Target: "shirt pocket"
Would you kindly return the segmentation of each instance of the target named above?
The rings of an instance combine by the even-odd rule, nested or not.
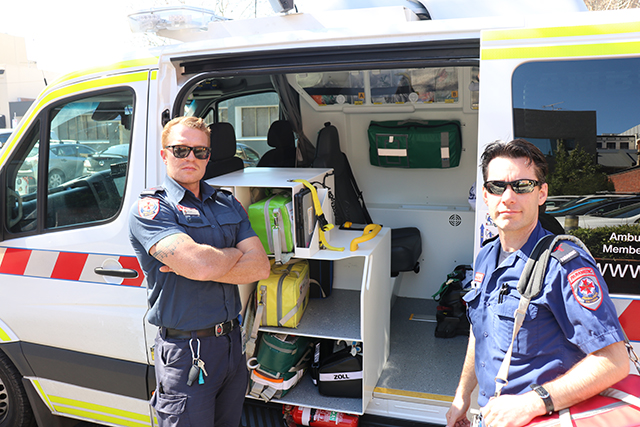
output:
[[[462,298],[467,306],[467,316],[471,324],[476,324],[476,319],[479,310],[477,310],[479,303],[480,299],[479,297],[481,293],[480,288],[472,288]]]
[[[497,346],[503,351],[507,351],[511,343],[515,322],[515,313],[519,306],[520,302],[520,298],[512,295],[504,295],[502,303],[494,303],[491,307],[493,314],[494,333],[493,336]],[[531,349],[536,347],[538,337],[536,317],[537,317],[537,308],[534,304],[529,304],[525,318],[514,342],[513,353],[527,354]]]
[[[242,219],[240,215],[232,209],[228,209],[227,212],[220,214],[216,214],[216,219],[222,231],[224,237],[225,243],[225,247],[235,247],[238,241],[236,241]]]

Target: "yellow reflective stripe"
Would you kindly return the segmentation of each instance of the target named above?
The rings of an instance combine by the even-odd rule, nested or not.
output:
[[[146,67],[158,64],[159,57],[151,57],[147,58],[143,58],[125,61],[124,61],[106,66],[95,67],[70,73],[63,76],[54,82],[53,84],[59,84],[66,81],[94,74],[104,74],[104,73],[121,71],[130,68]]]
[[[546,38],[561,37],[591,36],[595,35],[614,34],[622,34],[640,32],[640,22],[623,23],[573,26],[561,27],[554,27],[530,29],[487,30],[482,33],[482,41],[494,41],[517,40]]]
[[[113,423],[118,425],[135,427],[140,426],[147,426],[151,425],[151,419],[150,415],[140,414],[134,412],[122,410],[105,406],[57,396],[49,396],[49,398],[54,405],[54,408],[57,412],[81,416],[87,418]],[[143,421],[142,423],[136,422],[131,420]]]
[[[43,106],[57,99],[71,94],[98,88],[138,82],[147,80],[149,74],[148,70],[136,72],[96,79],[94,79],[53,90],[37,100],[36,106],[31,110],[31,114],[21,122],[21,127],[15,131],[15,136],[12,141],[11,145],[4,149],[0,158],[0,164],[2,164],[13,146],[17,143],[21,136],[32,123],[33,118],[40,113]]]
[[[377,387],[374,389],[374,393],[403,396],[408,397],[426,399],[432,400],[436,400],[448,402],[453,402],[453,397],[444,395],[416,392],[404,390]]]
[[[481,52],[481,60],[517,59],[558,58],[593,56],[628,55],[640,53],[640,42],[619,42],[617,43],[601,43],[585,44],[542,46],[537,47],[533,46],[528,46],[505,48],[483,48]]]
[[[11,341],[11,339],[7,333],[1,328],[0,329],[0,341],[3,342],[7,342]]]
[[[36,387],[49,409],[53,411],[54,410],[53,406],[49,400],[48,396],[46,394],[42,388],[39,381],[37,380],[32,380],[32,382]]]

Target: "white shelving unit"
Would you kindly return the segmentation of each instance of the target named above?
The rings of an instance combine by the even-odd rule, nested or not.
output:
[[[361,399],[321,396],[308,375],[283,398],[275,402],[357,414],[363,414],[371,398],[389,353],[390,309],[392,282],[390,275],[390,229],[383,228],[375,238],[360,244],[356,251],[350,251],[351,240],[361,236],[361,232],[340,230],[336,227],[326,234],[331,246],[344,247],[343,251],[320,249],[317,224],[309,248],[295,248],[295,258],[330,260],[335,263],[332,295],[325,299],[311,299],[298,328],[261,327],[261,331],[293,334],[318,338],[361,342],[363,346],[363,386]],[[331,170],[307,168],[245,168],[245,169],[208,180],[209,185],[231,191],[246,208],[251,202],[251,192],[258,188],[277,188],[290,189],[294,195],[303,189],[303,184],[290,181],[294,179],[302,179],[312,182],[322,182],[332,189],[334,184]],[[325,216],[330,223],[334,220],[327,190],[318,190],[319,196]],[[252,291],[252,287],[243,287],[247,296]]]

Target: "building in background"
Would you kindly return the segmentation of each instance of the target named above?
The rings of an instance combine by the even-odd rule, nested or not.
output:
[[[17,124],[37,96],[46,87],[46,81],[56,78],[57,75],[39,70],[36,63],[27,59],[26,45],[24,38],[0,33],[0,129],[12,128],[13,121]]]

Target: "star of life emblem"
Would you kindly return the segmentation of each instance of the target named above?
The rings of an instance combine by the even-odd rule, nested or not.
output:
[[[597,310],[602,301],[602,289],[599,283],[597,276],[592,268],[585,267],[573,271],[569,273],[568,277],[574,296],[579,303],[584,307],[591,310]]]
[[[158,214],[159,210],[159,201],[154,198],[147,197],[139,200],[138,203],[138,211],[140,216],[147,219],[153,219]]]

